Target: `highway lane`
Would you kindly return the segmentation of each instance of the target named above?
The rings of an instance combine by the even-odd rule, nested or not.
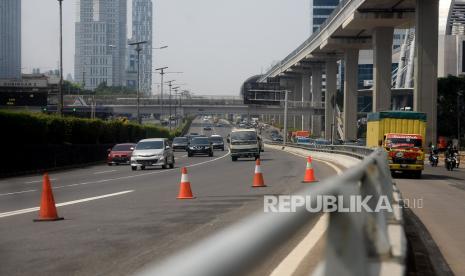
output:
[[[430,233],[453,272],[457,275],[465,275],[465,264],[463,260],[465,259],[465,221],[464,217],[465,211],[465,168],[460,168],[451,172],[447,171],[441,163],[439,167],[434,167],[426,166],[422,179],[408,179],[399,177],[395,180],[404,198],[407,199],[412,210],[422,222]]]
[[[27,274],[41,275],[66,274],[88,275],[92,274],[127,274],[135,271],[147,263],[161,258],[237,221],[255,211],[262,209],[263,195],[292,193],[307,184],[300,183],[304,175],[305,160],[280,151],[267,150],[262,156],[262,168],[268,188],[251,189],[254,167],[254,160],[246,160],[233,163],[226,152],[216,151],[214,157],[182,157],[185,153],[175,153],[179,158],[175,170],[153,170],[132,172],[128,166],[115,167],[99,166],[54,173],[55,199],[58,203],[126,191],[133,192],[57,208],[60,215],[64,217],[64,221],[45,223],[33,223],[32,219],[36,218],[37,212],[28,213],[0,218],[0,261],[0,275]],[[0,197],[0,213],[39,205],[40,191]],[[188,170],[196,200],[176,200],[180,178],[181,165],[192,165]],[[14,185],[7,179],[0,183],[2,191],[16,191],[22,188],[19,183],[34,181],[35,177],[12,178]],[[316,162],[314,165],[317,177],[321,179],[335,174],[334,170],[326,165]],[[86,181],[93,183],[56,189],[60,186],[79,182]],[[225,135],[230,128],[215,128],[214,132]],[[190,131],[201,132],[201,124],[197,122]],[[37,189],[41,183],[32,183],[23,185],[35,185]],[[265,269],[273,269],[271,263]],[[105,182],[98,181],[111,179]]]

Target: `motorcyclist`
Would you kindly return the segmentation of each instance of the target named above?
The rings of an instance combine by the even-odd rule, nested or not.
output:
[[[434,155],[438,155],[439,152],[437,148],[433,145],[432,145],[430,149],[429,156],[429,160],[430,162],[434,161],[432,159]]]

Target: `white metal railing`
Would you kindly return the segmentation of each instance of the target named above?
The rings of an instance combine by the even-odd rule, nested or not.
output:
[[[337,212],[329,213],[329,224],[327,230],[325,256],[314,275],[403,275],[405,271],[406,249],[406,240],[404,235],[400,193],[393,183],[388,166],[386,153],[379,149],[364,158],[359,164],[342,174],[308,186],[297,194],[308,197],[312,200],[321,195],[329,195],[347,197],[352,195],[371,196],[376,200],[385,195],[395,211],[365,212]],[[303,207],[298,209],[293,213],[267,213],[259,212],[195,245],[160,263],[148,267],[139,275],[193,275],[242,275],[253,269],[265,256],[284,243],[312,219],[320,214],[310,213]],[[343,200],[344,208],[349,206],[348,200]],[[328,147],[327,152],[333,151]]]

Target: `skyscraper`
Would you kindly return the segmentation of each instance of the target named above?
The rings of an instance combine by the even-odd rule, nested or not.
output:
[[[140,65],[139,69],[140,75],[140,90],[143,94],[148,95],[151,93],[152,81],[152,38],[153,6],[151,0],[133,0],[132,5],[132,42],[147,41],[147,44],[141,44],[142,49],[140,53]],[[128,50],[129,62],[138,56],[135,50],[135,46],[129,46]],[[130,63],[128,71],[132,70]]]
[[[122,86],[125,66],[126,44],[127,0],[77,0],[77,11],[75,29],[75,78],[76,82],[83,84],[86,89],[94,89],[104,82],[107,86]]]
[[[311,33],[315,32],[320,26],[328,17],[338,5],[340,1],[341,0],[310,0],[310,29]]]
[[[0,3],[0,79],[21,79],[21,0],[1,0]]]

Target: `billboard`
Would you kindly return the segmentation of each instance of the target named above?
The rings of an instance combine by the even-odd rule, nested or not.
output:
[[[47,92],[0,92],[0,106],[47,106]]]

